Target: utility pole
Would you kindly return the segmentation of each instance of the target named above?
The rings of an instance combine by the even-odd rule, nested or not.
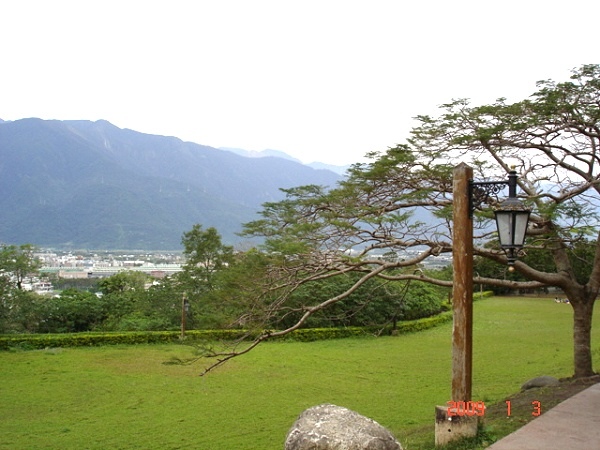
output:
[[[473,169],[462,163],[454,168],[453,181],[453,324],[452,349],[452,401],[471,401],[472,389],[472,352],[473,330],[473,223],[470,209],[471,201],[470,183],[473,177]]]

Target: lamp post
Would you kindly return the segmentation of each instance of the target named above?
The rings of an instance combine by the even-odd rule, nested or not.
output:
[[[181,330],[181,335],[180,337],[182,340],[185,339],[186,319],[187,314],[189,311],[190,305],[185,293],[182,297]]]
[[[526,210],[516,197],[517,175],[515,170],[510,171],[508,181],[488,182],[472,182],[473,170],[465,164],[461,164],[454,168],[453,179],[453,285],[452,386],[450,405],[465,405],[472,401],[472,341],[473,319],[473,216],[475,208],[488,201],[490,196],[499,193],[504,187],[509,186],[509,196],[495,211],[496,221],[501,248],[505,251],[510,269],[514,266],[519,250],[523,245],[530,211]],[[444,445],[459,438],[476,436],[477,431],[478,417],[452,414],[453,406],[447,407],[437,406],[436,411],[435,446]]]
[[[519,251],[523,246],[530,213],[516,197],[517,174],[514,168],[509,174],[507,181],[487,182],[472,182],[473,169],[463,163],[455,167],[453,175],[453,273],[453,350],[452,379],[452,401],[471,401],[472,387],[472,337],[473,261],[473,225],[472,220],[474,209],[489,200],[490,195],[499,193],[504,187],[509,186],[509,196],[495,211],[496,221],[500,245],[507,255],[509,270],[513,267]]]

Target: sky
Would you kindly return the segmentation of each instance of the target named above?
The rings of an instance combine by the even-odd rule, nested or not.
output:
[[[62,120],[106,120],[117,126],[151,134],[165,135],[215,147],[231,147],[257,151],[268,149],[283,151],[305,163],[316,161],[340,165],[359,162],[367,152],[383,151],[405,141],[417,115],[440,113],[439,105],[460,98],[469,98],[473,105],[489,103],[500,97],[518,102],[535,92],[538,79],[568,80],[572,69],[600,60],[600,40],[595,22],[600,12],[598,0],[574,0],[558,3],[545,0],[418,0],[410,1],[396,0],[139,0],[0,0],[0,119],[13,120],[31,117]]]

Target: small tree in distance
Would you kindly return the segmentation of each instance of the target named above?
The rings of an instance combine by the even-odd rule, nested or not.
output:
[[[23,282],[26,277],[37,273],[41,267],[41,263],[34,255],[35,247],[30,244],[24,244],[19,246],[11,245],[2,245],[0,248],[0,274],[7,276],[12,276],[18,289],[21,290]]]
[[[201,313],[206,325],[215,326],[222,326],[223,319],[218,317],[219,313],[210,298],[215,288],[217,275],[232,264],[234,256],[233,247],[223,244],[219,232],[213,227],[203,229],[202,225],[196,223],[190,231],[183,233],[182,240],[186,262],[182,271],[176,277],[175,283],[181,297],[180,302],[184,295],[189,302],[189,318],[189,326],[194,327],[198,325]]]
[[[184,255],[188,258],[184,267],[184,277],[195,280],[195,286],[201,286],[205,290],[211,290],[214,286],[214,275],[219,271],[228,266],[233,260],[233,247],[222,244],[221,237],[214,227],[209,227],[204,231],[201,224],[195,224],[191,230],[183,234],[182,241],[184,248]]]

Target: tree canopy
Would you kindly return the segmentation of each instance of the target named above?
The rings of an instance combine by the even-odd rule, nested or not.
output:
[[[369,153],[369,162],[356,164],[349,170],[345,179],[329,191],[317,186],[306,186],[285,190],[286,197],[283,201],[265,204],[259,220],[246,224],[245,234],[264,238],[264,252],[279,255],[279,264],[270,265],[268,282],[262,287],[272,293],[269,314],[288,315],[293,294],[308,284],[350,273],[359,274],[351,285],[302,306],[296,321],[282,330],[266,333],[253,342],[252,346],[274,334],[285,334],[301,326],[315,313],[345,299],[372,279],[392,281],[416,279],[450,287],[451,281],[412,270],[429,257],[452,251],[452,169],[461,162],[473,167],[477,181],[496,181],[505,178],[514,165],[519,174],[519,196],[532,210],[524,254],[537,252],[551,263],[542,266],[524,258],[515,263],[520,279],[478,277],[474,282],[509,288],[557,287],[567,295],[574,310],[574,371],[577,378],[593,374],[590,343],[593,306],[600,289],[600,225],[598,220],[600,185],[600,65],[585,65],[573,71],[567,82],[539,81],[535,92],[525,100],[510,104],[502,97],[491,105],[472,106],[468,100],[458,99],[442,105],[439,117],[417,116],[417,124],[405,141],[381,153]],[[492,199],[475,216],[474,252],[477,257],[499,265],[506,264],[506,257],[498,244],[491,212],[499,201]],[[593,242],[594,253],[586,252],[586,277],[582,273],[572,250],[585,243]],[[221,355],[224,361],[234,353]]]
[[[26,277],[37,272],[41,265],[40,261],[33,255],[35,248],[32,244],[24,244],[19,246],[11,245],[0,245],[0,276],[7,281],[13,281],[15,285],[18,289],[22,289],[22,284]]]
[[[211,290],[213,287],[213,282],[214,274],[224,268],[232,261],[233,255],[233,247],[225,245],[221,242],[221,237],[214,227],[210,227],[204,230],[200,224],[195,224],[191,230],[183,234],[182,238],[182,242],[187,260],[186,264],[184,268],[184,272],[188,277],[196,280],[197,284],[204,286],[204,290]]]

